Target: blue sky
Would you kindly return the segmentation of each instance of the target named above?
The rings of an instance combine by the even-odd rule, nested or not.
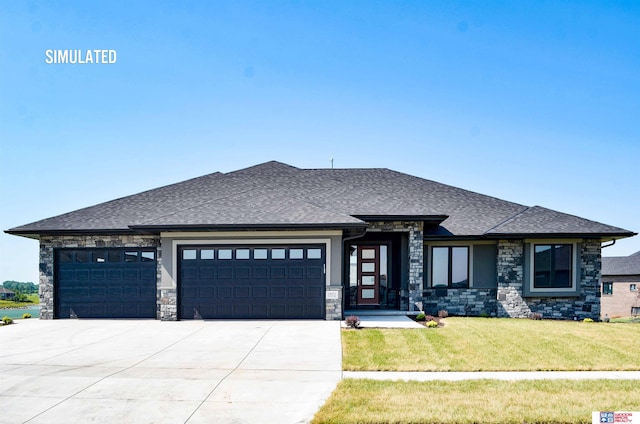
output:
[[[217,171],[227,172],[273,159],[306,168],[329,167],[331,157],[336,167],[385,167],[527,205],[539,205],[640,232],[639,160],[640,156],[640,3],[633,1],[450,1],[213,1],[1,1],[0,8],[0,226],[2,230],[152,188]],[[0,239],[0,280],[37,281],[37,241],[1,234]],[[116,64],[45,64],[46,49],[109,49],[117,51]],[[640,237],[633,237],[603,251],[605,256],[626,255],[640,250]]]

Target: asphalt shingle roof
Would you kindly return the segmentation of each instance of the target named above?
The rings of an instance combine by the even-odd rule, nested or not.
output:
[[[274,161],[228,173],[215,173],[89,207],[7,230],[16,234],[39,234],[64,231],[129,231],[133,228],[198,228],[292,226],[337,227],[366,226],[365,220],[380,216],[445,218],[434,234],[464,236],[498,236],[508,234],[582,234],[615,237],[633,236],[630,231],[539,207],[529,207],[432,181],[386,169],[301,169]]]
[[[623,257],[602,257],[602,275],[614,275],[618,276],[625,275],[640,275],[640,251],[629,256]]]

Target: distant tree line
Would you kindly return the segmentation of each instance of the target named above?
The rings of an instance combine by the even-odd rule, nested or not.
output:
[[[29,294],[38,293],[38,285],[31,282],[4,281],[2,284],[3,287],[9,290],[11,290],[19,294]]]

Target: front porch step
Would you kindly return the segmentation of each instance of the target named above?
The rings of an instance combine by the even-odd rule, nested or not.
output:
[[[370,309],[349,309],[344,311],[344,316],[346,317],[351,315],[360,316],[394,316],[413,315],[417,315],[420,311],[414,311],[412,312],[408,311],[392,310]]]

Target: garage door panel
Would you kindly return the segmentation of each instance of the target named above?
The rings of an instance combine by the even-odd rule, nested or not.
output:
[[[88,270],[79,270],[75,272],[75,280],[78,281],[88,281],[90,278],[90,274]]]
[[[106,297],[106,292],[105,287],[91,287],[89,291],[89,296],[98,300],[98,299],[102,299]]]
[[[156,277],[156,271],[154,266],[154,269],[141,270],[140,273],[140,278],[142,279],[155,281]]]
[[[109,287],[107,296],[111,298],[120,298],[123,296],[123,292],[122,287]]]
[[[282,286],[274,286],[276,287],[271,287],[271,297],[274,298],[281,298],[285,297],[286,293],[286,287]]]
[[[219,299],[231,298],[233,295],[233,287],[226,286],[224,287],[219,287],[217,290],[217,295]]]
[[[289,287],[287,293],[288,298],[303,298],[305,289],[304,287]]]
[[[316,287],[306,287],[306,295],[307,297],[316,298],[321,298],[323,295],[324,290],[322,288]]]
[[[212,287],[202,287],[198,290],[199,298],[205,299],[209,299],[214,298],[214,288]]]
[[[116,269],[112,270],[109,270],[108,273],[108,279],[114,281],[120,281],[123,279],[123,275],[122,270]]]
[[[232,268],[228,267],[222,267],[217,269],[218,273],[218,279],[232,279],[234,275],[233,270]]]
[[[267,267],[254,267],[253,270],[253,278],[256,279],[263,279],[268,278],[269,274],[268,269]]]
[[[304,268],[302,267],[290,267],[289,270],[288,278],[291,279],[300,279],[304,278]]]
[[[250,287],[235,287],[234,292],[234,297],[237,299],[249,299],[250,297],[251,291]]]
[[[215,278],[215,268],[211,267],[201,267],[199,271],[199,277],[202,279],[210,279]]]
[[[182,246],[178,248],[179,268],[179,298],[181,318],[190,319],[195,315],[191,311],[195,308],[203,318],[324,318],[324,292],[325,288],[324,261],[324,245],[286,247],[284,246],[247,246],[201,245],[199,246]],[[193,286],[201,289],[197,295],[193,293]],[[213,289],[213,296],[209,296],[209,289]],[[196,272],[199,278],[192,278]],[[306,253],[310,250],[314,251],[310,254]]]
[[[278,279],[282,280],[286,278],[287,274],[287,269],[284,267],[271,267],[270,271],[270,275],[271,279]]]
[[[124,273],[124,279],[127,280],[136,280],[140,279],[140,275],[138,271],[139,270],[125,270]]]
[[[322,278],[323,274],[323,268],[320,266],[310,266],[306,268],[307,272],[306,278],[309,279],[313,279]]]
[[[91,279],[94,280],[105,280],[106,278],[106,274],[105,270],[92,270],[91,273]]]
[[[269,288],[264,286],[259,286],[261,287],[253,287],[252,290],[252,297],[257,298],[267,298],[269,293]]]
[[[153,249],[137,249],[126,248],[128,255],[124,255],[124,249],[66,249],[57,251],[55,276],[56,300],[56,318],[69,318],[71,310],[80,318],[154,318],[156,314],[156,263]],[[130,261],[125,263],[124,258]]]
[[[250,268],[246,267],[242,267],[240,268],[236,268],[235,271],[235,279],[239,280],[244,279],[249,279],[251,276],[251,272]]]

